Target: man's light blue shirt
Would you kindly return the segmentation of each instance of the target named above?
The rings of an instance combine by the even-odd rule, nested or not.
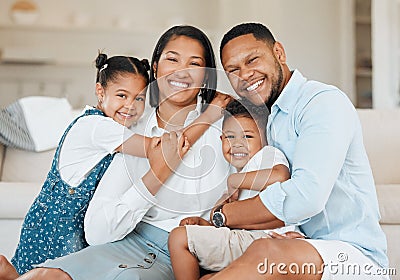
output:
[[[269,144],[283,151],[289,161],[291,177],[287,182],[271,184],[260,195],[261,200],[271,213],[288,225],[297,223],[306,235],[314,239],[338,240],[350,243],[383,267],[389,266],[386,254],[386,238],[379,224],[380,217],[374,181],[372,173],[363,143],[361,126],[356,110],[347,96],[336,87],[313,81],[309,81],[296,69],[283,91],[272,107],[267,126],[267,138]]]

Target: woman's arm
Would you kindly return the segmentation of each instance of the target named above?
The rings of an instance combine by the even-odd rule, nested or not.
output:
[[[290,178],[290,173],[288,167],[282,164],[277,164],[271,169],[264,169],[250,172],[240,173],[236,173],[229,175],[227,183],[230,190],[243,189],[258,191],[264,190],[267,186],[272,184],[276,182],[284,182]]]
[[[139,223],[149,208],[153,206],[156,200],[153,196],[147,189],[140,178],[133,180],[128,168],[137,162],[145,164],[144,159],[140,159],[117,153],[101,180],[90,202],[85,216],[84,223],[85,238],[90,245],[97,245],[120,240],[133,230],[138,222]]]
[[[162,185],[168,178],[172,171],[179,163],[182,156],[188,149],[188,142],[183,138],[177,139],[176,133],[165,134],[159,138],[154,138],[151,144],[151,152],[149,158],[151,168],[143,177],[132,181],[132,175],[130,171],[136,164],[146,164],[143,159],[136,158],[121,154],[117,154],[114,158],[101,180],[92,199],[89,204],[88,209],[85,215],[84,227],[86,240],[91,245],[96,245],[119,240],[123,238],[134,229],[137,223],[140,222],[145,214],[157,201],[154,196],[158,191]],[[163,150],[163,145],[168,148]]]

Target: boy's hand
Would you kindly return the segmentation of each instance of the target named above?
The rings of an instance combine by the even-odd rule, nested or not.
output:
[[[200,217],[188,217],[183,219],[182,219],[179,225],[181,226],[188,225],[195,225],[208,226],[212,226],[212,224],[206,220]]]
[[[226,107],[227,105],[233,98],[229,95],[218,92],[216,92],[216,94],[214,98],[208,106],[206,110],[205,110],[203,114],[209,118],[211,122],[213,122],[219,119],[223,116],[223,111]]]
[[[240,190],[238,189],[236,189],[229,197],[226,201],[228,203],[233,202],[238,200],[240,194]]]
[[[267,234],[272,238],[277,239],[295,239],[300,238],[304,239],[307,238],[307,237],[298,232],[294,231],[289,231],[282,234],[279,234],[273,231],[271,231]]]

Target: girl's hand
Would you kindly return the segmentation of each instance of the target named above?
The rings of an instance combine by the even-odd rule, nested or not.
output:
[[[200,217],[188,217],[183,219],[182,219],[179,225],[181,226],[188,225],[196,225],[207,226],[211,226],[212,224],[206,220]]]

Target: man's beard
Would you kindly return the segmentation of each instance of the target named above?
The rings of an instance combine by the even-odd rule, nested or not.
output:
[[[281,66],[275,58],[275,63],[276,67],[278,70],[278,79],[272,84],[271,91],[269,98],[265,101],[265,105],[267,106],[270,111],[271,109],[271,108],[274,103],[278,98],[281,92],[280,91],[280,87],[283,81],[283,71]]]

